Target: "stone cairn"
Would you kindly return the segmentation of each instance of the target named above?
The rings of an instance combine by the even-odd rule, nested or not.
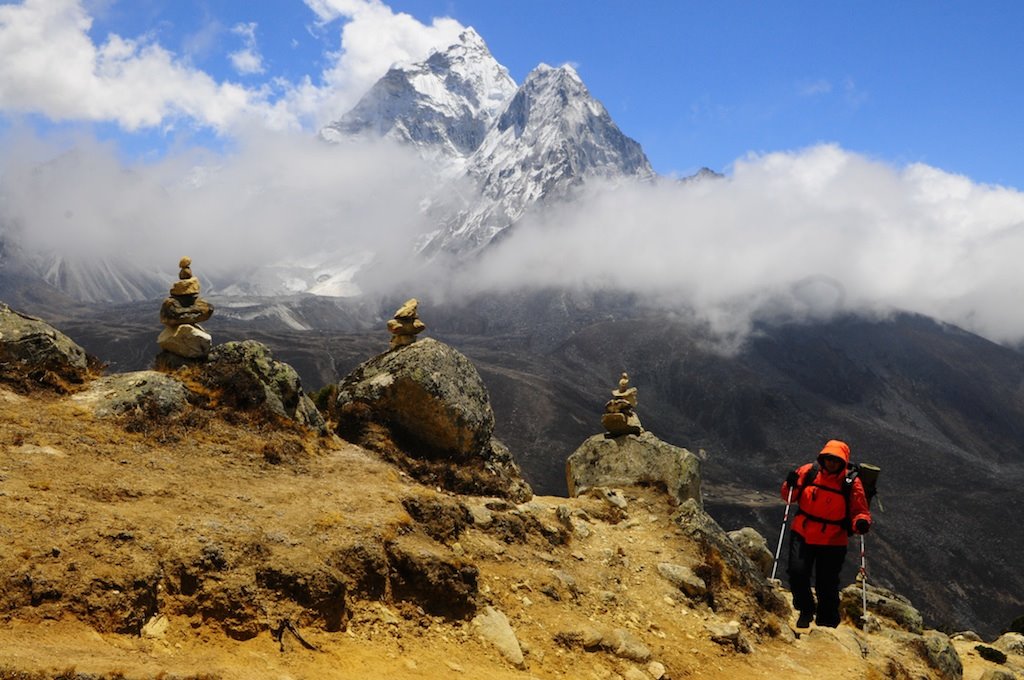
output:
[[[417,318],[418,300],[413,298],[405,302],[396,312],[393,319],[387,321],[387,327],[392,336],[390,343],[390,349],[394,349],[411,344],[416,341],[416,335],[426,329],[425,324]]]
[[[622,372],[617,389],[611,392],[613,398],[606,403],[604,413],[601,420],[602,424],[610,436],[616,437],[628,434],[639,435],[644,431],[635,410],[638,404],[636,387],[629,387],[629,378],[627,373]]]
[[[188,359],[206,359],[212,347],[212,336],[198,324],[212,316],[214,310],[212,305],[199,297],[200,283],[191,270],[191,258],[183,257],[179,262],[179,280],[173,283],[170,290],[170,296],[164,300],[160,310],[160,321],[165,327],[157,339],[158,344],[165,352]]]

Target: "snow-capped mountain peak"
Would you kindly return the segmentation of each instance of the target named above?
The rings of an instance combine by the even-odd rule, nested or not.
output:
[[[495,236],[515,223],[527,212],[554,201],[570,199],[575,189],[591,178],[619,180],[647,180],[655,175],[639,144],[622,133],[612,120],[605,107],[592,97],[576,71],[567,64],[556,68],[542,63],[529,74],[469,161],[466,172],[478,188],[479,198],[474,204],[453,213],[423,247],[426,253],[446,251],[465,256],[487,245]]]
[[[496,61],[477,32],[470,28],[460,34],[459,41],[442,50],[435,51],[424,61],[394,66],[370,89],[353,109],[320,131],[321,138],[337,142],[353,136],[371,135],[389,138],[421,148],[425,155],[455,161],[465,158],[478,147],[492,123],[516,91],[516,86],[506,69]]]

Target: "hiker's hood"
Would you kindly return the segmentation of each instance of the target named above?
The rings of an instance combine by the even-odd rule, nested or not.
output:
[[[821,451],[818,457],[819,463],[822,463],[822,456],[833,456],[841,459],[845,465],[849,465],[850,455],[850,451],[849,447],[846,443],[839,440],[829,440]]]

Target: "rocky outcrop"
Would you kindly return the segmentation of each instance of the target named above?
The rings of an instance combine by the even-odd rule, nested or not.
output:
[[[921,637],[917,644],[918,650],[921,655],[943,680],[961,680],[963,676],[963,665],[958,653],[947,635],[936,631],[927,631]]]
[[[628,435],[612,438],[605,435],[596,435],[586,440],[566,461],[566,474],[570,496],[576,496],[591,487],[651,486],[662,488],[678,503],[691,499],[702,506],[700,468],[699,458],[687,450],[664,442],[648,431],[638,435]]]
[[[310,398],[303,390],[298,374],[290,365],[274,360],[268,347],[256,341],[248,340],[240,342],[229,342],[218,346],[210,353],[207,363],[203,365],[199,374],[201,380],[206,386],[221,391],[221,403],[243,409],[264,408],[278,416],[290,419],[326,434],[326,424]]]
[[[671,518],[685,535],[697,542],[702,547],[704,563],[693,571],[706,583],[709,603],[715,608],[723,608],[729,606],[728,600],[742,593],[752,598],[764,610],[781,617],[789,617],[791,610],[790,606],[772,586],[762,572],[729,537],[713,518],[702,510],[695,499],[688,499]]]
[[[82,383],[86,376],[89,362],[85,350],[65,335],[40,319],[18,312],[0,301],[0,380],[24,386],[43,385],[63,391],[68,389],[69,385]]]
[[[427,338],[374,357],[358,367],[338,384],[338,435],[382,453],[419,479],[462,493],[499,496],[516,500],[526,500],[532,495],[508,449],[493,438],[494,418],[488,393],[479,374],[468,358],[446,344]]]
[[[73,401],[91,410],[99,417],[120,415],[136,408],[150,409],[161,415],[167,415],[184,410],[189,404],[190,392],[181,381],[171,376],[155,371],[140,371],[113,375],[101,378],[90,383],[87,389],[72,396]]]

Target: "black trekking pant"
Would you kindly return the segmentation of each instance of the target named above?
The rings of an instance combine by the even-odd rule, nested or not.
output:
[[[797,532],[792,532],[789,547],[788,573],[794,606],[805,618],[814,617],[819,626],[836,627],[839,622],[839,577],[847,552],[847,546],[809,545]],[[813,572],[817,599],[817,607],[810,587]]]

